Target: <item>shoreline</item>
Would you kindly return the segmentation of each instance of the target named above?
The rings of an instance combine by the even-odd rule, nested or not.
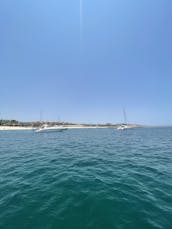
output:
[[[70,129],[115,129],[118,127],[116,126],[99,126],[83,125],[77,124],[75,125],[61,125],[64,127]],[[15,130],[13,131],[28,130],[33,130],[37,129],[37,127],[33,127],[31,126],[27,127],[13,126],[0,126],[0,131],[11,131]],[[133,125],[132,125],[128,128],[137,128],[137,126]]]
[[[63,127],[70,129],[102,129],[111,128],[115,128],[115,127],[99,126],[90,126],[74,125],[76,126],[70,125],[63,125]],[[0,131],[14,131],[29,130],[34,130],[38,128],[32,127],[26,127],[10,126],[0,126]]]
[[[0,131],[7,130],[34,130],[34,128],[32,127],[25,127],[11,126],[0,126]]]
[[[26,130],[34,130],[37,128],[33,127],[23,127],[7,126],[0,126],[0,131],[15,131],[19,130],[17,131]],[[108,127],[104,127],[88,126],[83,126],[79,125],[73,126],[68,126],[64,125],[63,127],[65,127],[69,129],[95,129],[110,128]]]

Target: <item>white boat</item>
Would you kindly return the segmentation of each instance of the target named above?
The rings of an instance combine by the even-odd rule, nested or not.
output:
[[[35,130],[35,132],[60,132],[66,130],[67,130],[67,128],[62,126],[59,126],[55,125],[57,126],[52,126],[44,125]]]
[[[127,119],[125,109],[123,109],[124,123],[124,124],[119,125],[117,128],[117,130],[125,130],[131,127],[128,125],[127,124]]]
[[[126,125],[121,125],[117,127],[117,130],[124,130],[130,128]]]

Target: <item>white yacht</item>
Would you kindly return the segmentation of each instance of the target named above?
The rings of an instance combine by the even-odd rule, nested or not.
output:
[[[124,130],[129,128],[126,124],[125,125],[121,125],[117,127],[117,130]]]
[[[36,129],[35,132],[60,132],[68,129],[66,127],[55,125],[57,126],[49,126],[45,124],[45,125],[42,126]]]
[[[127,126],[127,119],[125,109],[123,109],[124,123],[118,126],[117,129],[118,130],[125,130],[129,128],[130,128],[128,124]]]

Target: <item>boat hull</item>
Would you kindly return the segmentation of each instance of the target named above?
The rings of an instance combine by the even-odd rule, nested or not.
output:
[[[56,132],[61,132],[67,130],[67,128],[42,128],[38,129],[34,132],[40,133],[44,132],[42,133]]]

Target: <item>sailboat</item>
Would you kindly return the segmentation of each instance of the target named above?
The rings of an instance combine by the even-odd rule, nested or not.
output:
[[[37,132],[60,132],[66,130],[67,130],[67,128],[62,126],[56,126],[58,125],[53,126],[49,126],[46,124],[45,124],[39,128],[34,131]]]
[[[118,130],[124,130],[130,128],[127,124],[127,118],[125,109],[123,109],[124,123],[118,126],[117,129]]]
[[[61,132],[68,129],[68,128],[65,127],[61,125],[57,125],[51,126],[43,123],[42,125],[35,130],[35,132],[39,133],[40,132]],[[40,123],[42,123],[42,113],[40,110]]]

